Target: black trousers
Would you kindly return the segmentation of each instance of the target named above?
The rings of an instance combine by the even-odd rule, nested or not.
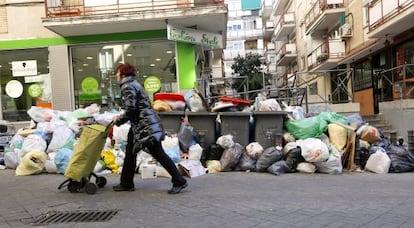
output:
[[[157,141],[152,145],[147,148],[152,156],[161,164],[172,177],[171,181],[174,187],[180,186],[186,183],[185,179],[178,170],[176,166],[169,156],[165,153],[163,149],[160,141]],[[133,133],[131,128],[128,134],[128,139],[126,147],[124,163],[122,170],[121,177],[121,185],[128,188],[134,187],[134,176],[136,168],[136,159],[137,153],[132,149],[134,148],[133,141]]]

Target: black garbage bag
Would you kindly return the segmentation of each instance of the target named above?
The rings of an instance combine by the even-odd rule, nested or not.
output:
[[[298,147],[290,149],[286,155],[285,155],[284,159],[292,170],[296,170],[297,165],[302,162],[305,162],[305,160],[301,154],[301,149],[298,145]]]
[[[388,156],[390,157],[391,161],[389,172],[396,173],[406,172],[410,172],[414,170],[414,155],[411,151],[406,149],[405,147],[398,145],[390,145],[388,148]]]
[[[281,160],[274,163],[270,166],[267,169],[268,172],[276,175],[280,175],[286,173],[291,173],[296,171],[294,170],[293,170],[289,167],[288,163],[284,160]]]
[[[361,148],[358,150],[355,151],[358,153],[358,164],[362,170],[363,169],[364,169],[368,159],[371,154],[372,154],[370,150],[366,148]]]
[[[243,153],[240,158],[239,162],[234,169],[236,171],[245,171],[249,170],[251,171],[255,171],[256,165],[256,160],[250,157],[247,153]]]
[[[216,144],[211,144],[210,146],[204,149],[203,148],[202,154],[200,160],[202,164],[206,167],[206,161],[209,160],[220,160],[220,159],[222,156],[224,149],[220,145]]]
[[[257,159],[256,166],[256,171],[259,172],[265,172],[269,166],[276,162],[277,161],[281,160],[283,156],[283,152],[280,150],[273,146],[264,150],[263,154]]]

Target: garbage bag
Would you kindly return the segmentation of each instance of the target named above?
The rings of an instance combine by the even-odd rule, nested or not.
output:
[[[47,159],[47,155],[45,152],[41,151],[31,151],[27,153],[22,157],[20,162],[16,169],[16,174],[17,176],[26,175],[38,174],[42,172],[45,166],[45,162]]]
[[[319,139],[315,138],[306,138],[308,139],[298,140],[296,141],[297,143],[301,148],[301,153],[303,157],[308,162],[320,162],[325,161],[328,159],[329,155],[329,150],[326,144]]]
[[[234,143],[233,146],[223,151],[223,153],[220,159],[220,163],[222,168],[222,171],[231,171],[237,164],[244,150],[243,146],[242,146],[238,143]]]
[[[390,145],[390,147],[388,147],[388,156],[390,157],[391,161],[389,172],[397,173],[406,172],[410,172],[414,170],[414,155],[412,151],[408,150],[404,147],[399,145]]]
[[[187,123],[182,122],[178,133],[179,146],[182,152],[186,153],[189,149],[191,146],[193,142],[194,134],[193,128],[192,126],[187,124]]]
[[[274,163],[270,166],[267,168],[267,172],[277,175],[280,175],[286,173],[290,173],[295,172],[289,166],[289,165],[285,160],[281,160]]]
[[[55,160],[54,158],[55,163],[58,173],[60,173],[64,174],[65,172],[70,159],[72,157],[73,153],[73,152],[71,149],[67,148],[62,148],[57,150],[55,156]]]
[[[19,160],[18,153],[14,151],[10,151],[10,152],[5,153],[4,158],[4,160],[6,168],[15,169],[16,169],[19,163]]]
[[[247,153],[243,153],[240,158],[239,162],[234,169],[236,171],[245,171],[249,170],[251,171],[255,171],[256,167],[256,162],[258,161],[250,157]]]
[[[386,153],[386,151],[382,148],[378,148],[378,150],[373,154],[371,154],[367,161],[365,168],[365,170],[380,174],[384,173],[388,173],[391,163],[391,161],[389,157]]]
[[[307,162],[302,162],[298,164],[296,170],[303,173],[307,173],[311,174],[315,172],[316,170],[316,169],[315,165]]]
[[[298,164],[305,161],[301,154],[301,149],[300,147],[296,147],[289,150],[287,154],[285,155],[284,159],[289,166],[291,170],[296,170]]]
[[[251,157],[251,158],[256,160],[263,154],[264,150],[264,148],[257,142],[252,142],[246,146],[247,155]]]
[[[275,147],[270,147],[266,149],[265,149],[263,153],[258,159],[256,163],[256,171],[259,172],[265,172],[269,166],[278,161],[282,159],[283,155],[282,151],[278,149]]]
[[[315,117],[311,117],[299,120],[289,120],[285,121],[285,127],[288,131],[290,133],[297,139],[314,138],[320,138],[323,133],[327,130],[328,125],[327,121],[324,120],[317,116],[313,116]]]
[[[217,140],[216,143],[222,147],[222,148],[226,149],[230,148],[234,145],[233,136],[231,135],[222,135],[224,136],[220,136]]]

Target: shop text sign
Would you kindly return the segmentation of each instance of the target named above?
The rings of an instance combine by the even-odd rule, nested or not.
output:
[[[222,37],[222,35],[213,33],[206,32],[198,30],[186,28],[180,28],[174,27],[168,24],[167,27],[167,36],[168,40],[180,41],[182,42],[202,45],[204,46],[208,46],[214,48],[223,48]]]
[[[13,61],[12,64],[12,73],[13,77],[28,76],[33,76],[38,74],[37,69],[37,61],[35,60],[27,60],[25,61]]]

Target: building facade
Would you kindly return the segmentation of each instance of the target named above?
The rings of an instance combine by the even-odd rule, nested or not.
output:
[[[410,23],[414,18],[414,0],[408,0],[280,0],[273,0],[272,5],[272,11],[268,18],[273,19],[274,29],[272,40],[276,46],[277,83],[278,88],[300,87],[306,88],[308,103],[307,112],[334,111],[344,113],[359,112],[363,115],[376,114],[380,113],[384,114],[394,127],[401,130],[398,134],[405,135],[406,131],[414,126],[408,126],[403,123],[412,117],[413,110],[412,97],[413,92],[412,79],[414,75],[414,61],[413,57],[414,27]]]
[[[143,84],[149,94],[160,91],[167,92],[184,92],[200,85],[200,79],[204,73],[221,75],[221,54],[226,42],[227,8],[222,0],[107,0],[103,1],[93,0],[49,0],[45,1],[21,0],[0,0],[0,76],[2,93],[1,104],[2,110],[0,118],[10,121],[29,121],[26,111],[32,106],[50,107],[56,110],[72,110],[95,103],[116,108],[120,97],[114,70],[119,63],[128,62],[134,64],[139,71],[137,79]]]

